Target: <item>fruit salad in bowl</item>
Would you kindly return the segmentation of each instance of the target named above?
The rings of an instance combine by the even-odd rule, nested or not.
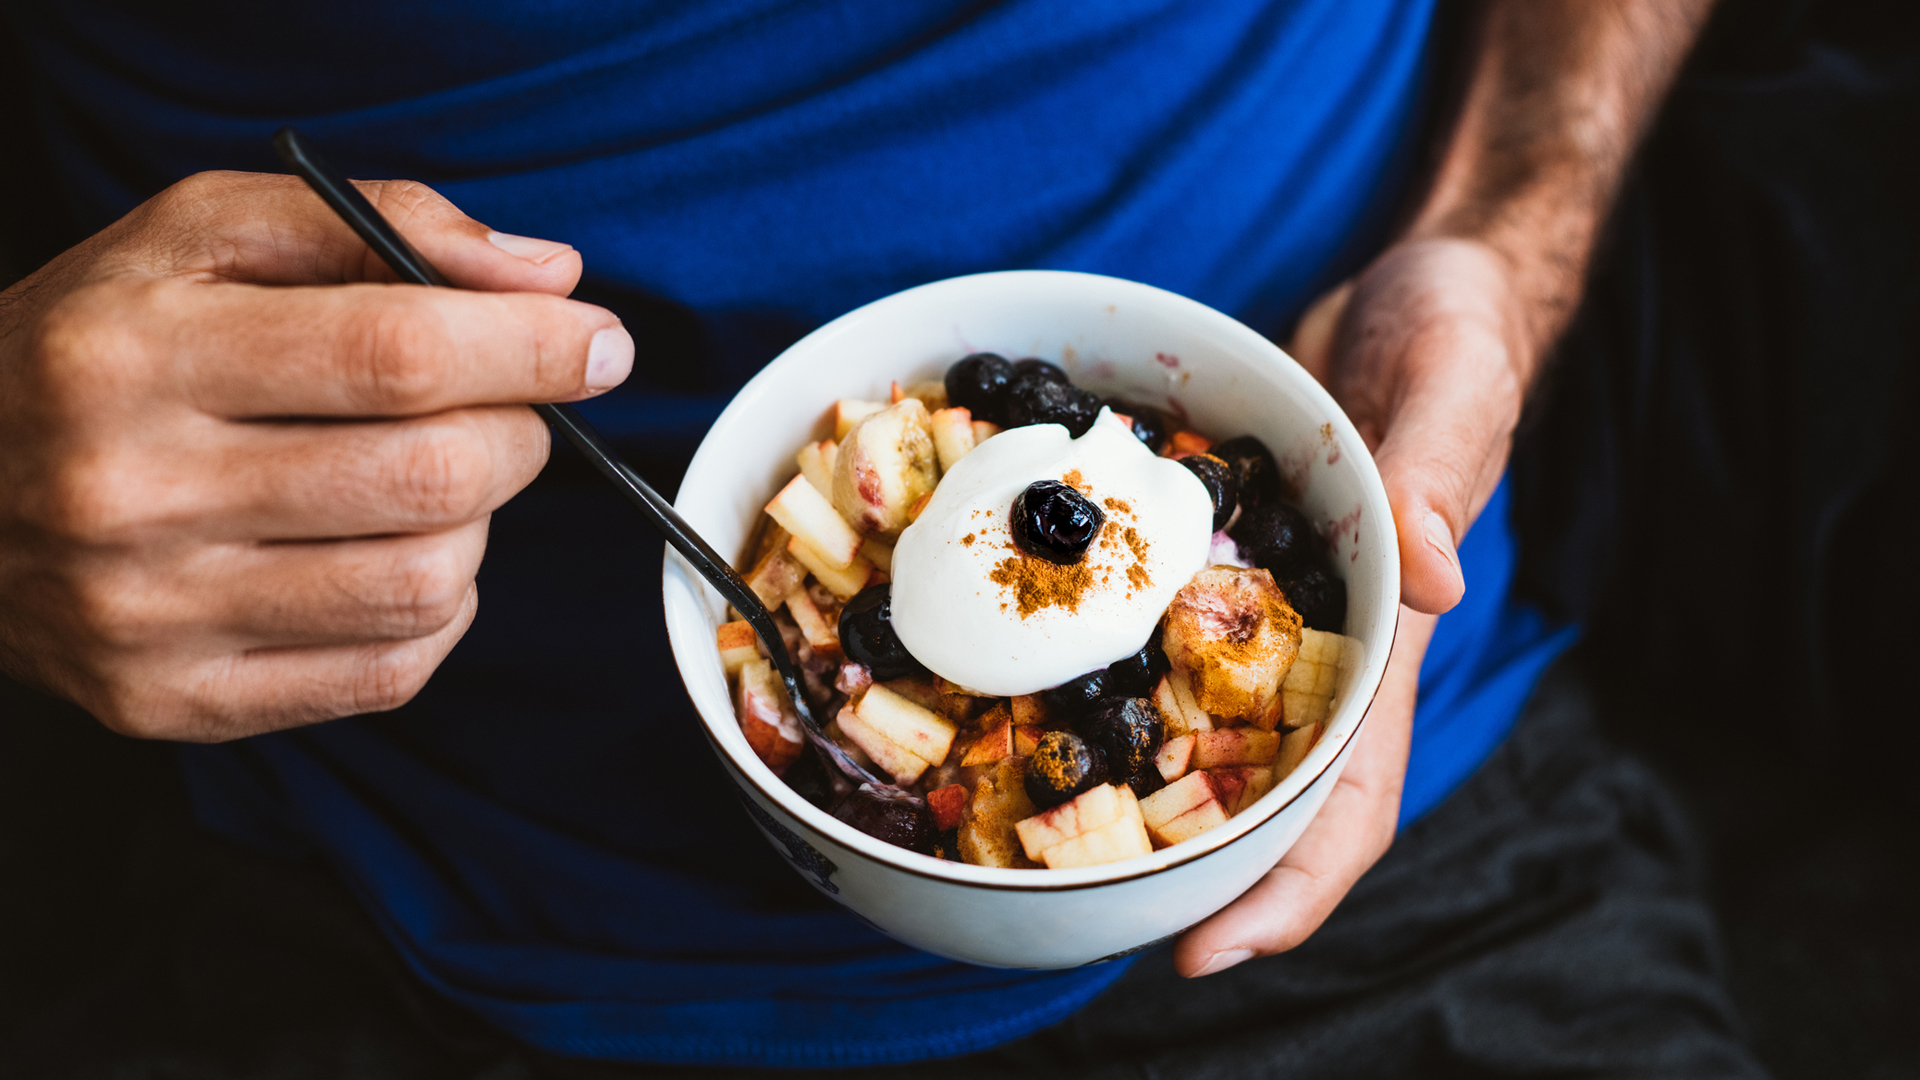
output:
[[[1018,271],[949,279],[884,298],[821,327],[778,357],[738,394],[704,439],[675,498],[679,512],[735,565],[777,620],[827,738],[883,782],[862,788],[820,762],[756,638],[701,577],[669,552],[663,576],[668,630],[690,700],[746,812],[776,851],[821,892],[886,933],[919,948],[975,963],[1047,969],[1096,962],[1159,942],[1215,912],[1270,870],[1311,821],[1337,782],[1385,668],[1398,616],[1398,551],[1386,497],[1365,444],[1326,392],[1264,336],[1205,305],[1138,283],[1072,272]]]
[[[808,748],[781,683],[743,619],[716,629],[743,734],[763,763],[815,805],[866,834],[921,853],[984,867],[1065,869],[1127,860],[1201,836],[1254,804],[1308,757],[1331,707],[1341,663],[1360,648],[1343,635],[1347,596],[1324,540],[1297,504],[1272,450],[1251,434],[1216,441],[1154,403],[1096,395],[1051,361],[978,352],[956,359],[938,381],[891,385],[887,401],[840,399],[828,408],[834,433],[797,449],[794,476],[767,504],[741,573],[779,623],[829,738],[895,787],[854,786]]]

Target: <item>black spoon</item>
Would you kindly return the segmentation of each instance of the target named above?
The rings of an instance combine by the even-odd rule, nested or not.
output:
[[[749,586],[635,470],[627,464],[580,414],[568,404],[542,403],[531,407],[594,465],[648,521],[751,624],[781,676],[799,718],[813,743],[853,782],[887,790],[893,787],[863,768],[827,736],[809,706],[776,622]],[[451,283],[395,230],[391,224],[292,127],[282,127],[272,139],[280,160],[300,176],[402,280],[419,285],[451,287]]]

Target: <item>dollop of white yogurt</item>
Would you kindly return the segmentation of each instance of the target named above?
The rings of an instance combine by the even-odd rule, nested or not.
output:
[[[945,474],[919,518],[902,532],[892,559],[891,621],[904,646],[931,671],[966,688],[996,697],[1035,693],[1127,656],[1142,646],[1180,588],[1207,563],[1212,540],[1210,496],[1199,478],[1177,462],[1156,456],[1105,408],[1091,429],[1077,440],[1057,423],[1009,429],[979,445]],[[1083,558],[1087,573],[1073,609],[1057,604],[1021,612],[1018,586],[995,582],[995,571],[1023,557],[1010,531],[1011,503],[1027,486],[1042,479],[1069,482],[1102,508],[1109,525]]]

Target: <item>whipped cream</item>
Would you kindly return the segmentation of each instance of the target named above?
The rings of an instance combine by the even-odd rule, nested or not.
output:
[[[968,689],[998,697],[1038,692],[1127,656],[1142,646],[1180,588],[1206,564],[1213,539],[1211,498],[1202,482],[1178,462],[1157,457],[1105,408],[1090,430],[1076,440],[1059,424],[1012,428],[980,444],[945,474],[919,518],[902,533],[892,559],[891,621],[904,646],[931,671]],[[1059,569],[1016,547],[1010,529],[1011,504],[1022,490],[1040,479],[1069,482],[1103,509],[1107,523],[1079,565]]]

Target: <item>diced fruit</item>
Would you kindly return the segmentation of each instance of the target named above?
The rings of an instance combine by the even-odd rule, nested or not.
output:
[[[973,444],[975,448],[1003,430],[999,424],[977,419],[972,422]]]
[[[1158,827],[1150,827],[1150,835],[1157,846],[1168,847],[1195,836],[1226,822],[1230,815],[1218,800],[1211,800]]]
[[[895,380],[890,383],[890,389],[889,404],[897,404],[907,396],[906,392],[898,381]]]
[[[837,674],[834,685],[836,690],[851,697],[861,695],[872,683],[872,670],[864,664],[849,660],[842,664]]]
[[[834,623],[822,613],[805,588],[798,588],[787,594],[786,603],[789,612],[805,638],[816,654],[834,660],[841,654],[840,643]]]
[[[975,439],[971,412],[967,408],[946,408],[931,414],[930,421],[932,436],[942,474],[952,469],[955,464],[975,447]]]
[[[1280,751],[1273,765],[1273,774],[1276,782],[1288,776],[1306,757],[1317,741],[1320,731],[1320,725],[1310,725],[1289,730],[1282,740]]]
[[[855,710],[860,719],[882,736],[931,764],[944,761],[956,734],[956,728],[938,715],[880,684],[875,684],[855,704]]]
[[[1210,801],[1217,801],[1218,795],[1211,778],[1206,772],[1191,772],[1159,791],[1138,801],[1145,821],[1150,829],[1154,829]]]
[[[792,538],[786,537],[779,548],[766,552],[744,578],[762,604],[770,609],[778,608],[793,589],[802,585],[806,575],[806,567],[786,550]],[[779,529],[776,524],[769,529]],[[779,530],[784,537],[785,531]]]
[[[853,597],[866,587],[873,572],[872,565],[857,555],[847,567],[838,568],[799,537],[790,538],[787,554],[837,597],[844,599]]]
[[[958,845],[962,859],[971,864],[996,867],[1028,867],[1036,865],[1023,854],[1016,832],[1016,823],[1032,816],[1036,809],[1024,791],[1025,758],[1013,757],[996,762],[977,783],[966,817],[958,832]]]
[[[1194,698],[1188,674],[1177,668],[1166,675],[1155,689],[1153,699],[1161,711],[1169,736],[1175,736],[1197,731],[1211,730],[1213,726],[1211,718]]]
[[[918,780],[931,763],[889,739],[861,717],[853,707],[843,707],[836,719],[841,731],[863,751],[900,786],[907,786]]]
[[[1193,454],[1207,453],[1212,444],[1210,440],[1196,432],[1188,430],[1175,431],[1170,437],[1164,452],[1167,457],[1178,459]]]
[[[1340,666],[1350,654],[1357,659],[1358,644],[1338,634],[1305,628],[1298,656],[1282,685],[1283,721],[1288,727],[1302,727],[1323,722],[1327,717],[1338,682]]]
[[[1046,709],[1038,695],[1020,695],[1010,699],[1011,712],[1016,725],[1044,726],[1048,718]]]
[[[930,413],[948,408],[951,403],[943,382],[936,380],[914,382],[905,387],[905,396],[919,399]]]
[[[767,506],[767,512],[797,540],[803,543],[833,569],[846,569],[852,565],[859,553],[861,537],[827,498],[802,476],[795,476]]]
[[[1013,726],[1009,717],[1000,721],[987,729],[969,748],[961,763],[964,767],[988,764],[1014,754]]]
[[[736,674],[743,664],[758,657],[758,639],[749,623],[741,620],[722,624],[717,630],[717,643],[725,672],[730,677]]]
[[[796,456],[801,475],[819,492],[830,499],[833,461],[837,451],[837,443],[833,440],[824,440],[817,443],[811,443],[801,449]]]
[[[1046,850],[1041,858],[1049,869],[1065,869],[1106,864],[1152,853],[1152,845],[1143,824],[1134,817],[1124,816],[1105,826],[1082,834]]]
[[[1100,711],[1077,722],[1076,731],[1104,755],[1110,775],[1117,781],[1131,779],[1150,767],[1164,740],[1165,729],[1158,709],[1145,698],[1126,698],[1110,704]]]
[[[1047,849],[1123,818],[1123,805],[1117,787],[1103,783],[1088,790],[1070,801],[1041,812],[1016,824],[1016,833],[1028,857],[1038,860]]]
[[[1191,767],[1191,760],[1197,735],[1188,734],[1167,741],[1156,756],[1154,763],[1157,770],[1164,779],[1170,783],[1187,774]]]
[[[1282,739],[1276,734],[1253,728],[1244,727],[1197,733],[1190,768],[1203,770],[1223,766],[1246,765],[1267,765],[1276,759]]]
[[[920,498],[933,490],[938,477],[928,411],[918,399],[909,398],[860,420],[841,438],[835,464],[832,502],[843,517],[861,532],[896,535],[909,523],[908,512]]]
[[[1014,753],[1018,755],[1030,755],[1034,753],[1040,740],[1044,737],[1045,732],[1037,726],[1016,724],[1013,729]]]
[[[907,519],[909,524],[918,519],[930,502],[933,493],[929,491],[914,502],[907,512]]]
[[[1218,565],[1199,572],[1176,595],[1166,617],[1163,644],[1175,667],[1188,671],[1196,701],[1207,713],[1218,716],[1251,718],[1266,710],[1293,662],[1300,643],[1301,618],[1287,604],[1268,571]]]
[[[885,409],[889,406],[885,403],[849,399],[841,399],[835,403],[831,414],[835,430],[835,440],[843,440],[854,425],[866,417]]]
[[[776,775],[784,773],[800,755],[804,745],[802,732],[782,682],[773,671],[770,660],[755,658],[741,665],[735,705],[742,731],[755,754]]]
[[[869,535],[863,539],[859,554],[881,572],[891,574],[892,568],[893,546]]]
[[[944,831],[958,828],[963,821],[966,808],[970,800],[970,792],[963,784],[951,784],[928,793],[927,802],[939,830]]]
[[[939,712],[944,696],[938,687],[936,678],[923,671],[905,676],[879,680],[885,689],[931,712]]]
[[[1273,784],[1273,770],[1265,766],[1230,766],[1208,770],[1218,797],[1230,816],[1239,813],[1268,792]]]

